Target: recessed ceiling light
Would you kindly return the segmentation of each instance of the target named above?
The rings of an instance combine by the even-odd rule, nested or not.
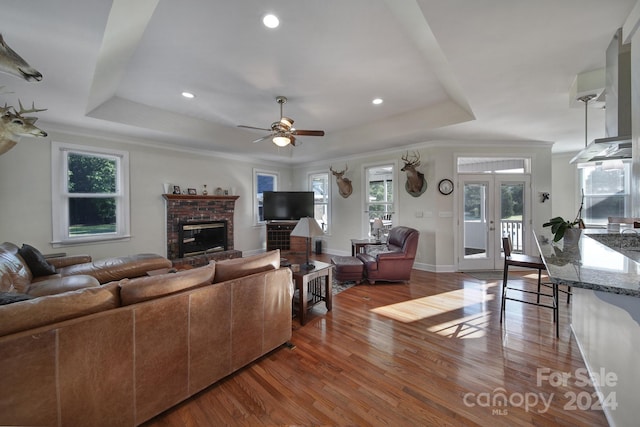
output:
[[[376,98],[372,100],[372,102],[374,105],[378,105],[383,103],[383,99],[381,98]]]
[[[266,27],[271,28],[277,28],[279,25],[279,20],[275,15],[271,14],[268,14],[263,17],[263,23]]]
[[[182,96],[189,99],[195,98],[195,96],[194,94],[190,92],[184,91],[183,93],[182,91]]]

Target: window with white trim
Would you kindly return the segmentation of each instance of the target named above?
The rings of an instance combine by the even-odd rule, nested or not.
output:
[[[129,161],[127,152],[115,150],[53,142],[52,147],[52,207],[53,245],[79,244],[126,238],[130,238],[129,191]]]
[[[630,192],[631,184],[631,162],[626,160],[607,160],[599,162],[578,164],[580,184],[584,194],[583,219],[587,225],[606,225],[609,217],[629,217],[631,213],[631,196]]]
[[[314,192],[314,217],[320,225],[324,232],[328,232],[330,223],[330,193],[329,174],[326,172],[322,173],[315,173],[309,174],[309,190]]]
[[[256,221],[256,224],[264,223],[263,208],[263,193],[266,191],[278,191],[278,174],[275,172],[254,169],[254,217]]]

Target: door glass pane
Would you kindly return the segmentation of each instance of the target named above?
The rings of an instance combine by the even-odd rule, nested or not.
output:
[[[524,199],[524,183],[502,183],[500,190],[500,237],[507,236],[511,237],[512,247],[513,253],[523,253],[524,244],[523,239],[523,227]]]
[[[486,258],[487,254],[487,218],[486,214],[487,190],[487,183],[465,183],[463,191],[464,203],[464,258]]]

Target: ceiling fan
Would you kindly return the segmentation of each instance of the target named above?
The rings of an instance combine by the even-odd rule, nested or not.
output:
[[[324,130],[307,130],[297,129],[293,127],[294,120],[283,115],[283,104],[287,103],[287,98],[283,96],[277,96],[276,101],[280,106],[280,119],[272,123],[270,129],[243,125],[238,125],[238,127],[252,129],[262,130],[270,132],[269,134],[253,141],[255,143],[271,138],[273,143],[280,147],[284,147],[290,144],[295,147],[296,143],[296,136],[324,136]]]

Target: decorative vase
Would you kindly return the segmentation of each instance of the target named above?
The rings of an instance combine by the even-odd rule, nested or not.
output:
[[[582,229],[578,228],[569,228],[565,230],[563,240],[565,245],[577,245],[580,238],[581,237]]]
[[[204,186],[203,184],[203,188],[202,195],[208,195],[207,187],[206,183]]]

